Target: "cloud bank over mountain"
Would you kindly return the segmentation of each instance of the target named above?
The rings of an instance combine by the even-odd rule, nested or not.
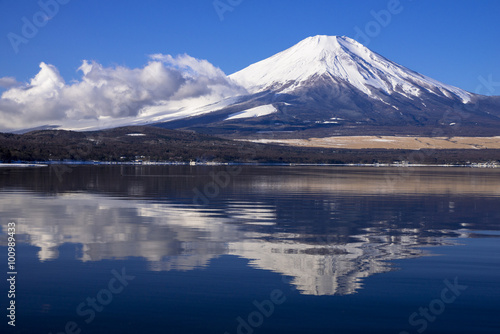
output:
[[[103,118],[137,117],[149,107],[165,105],[165,102],[200,99],[205,103],[219,100],[245,91],[230,81],[224,72],[207,61],[196,59],[186,54],[173,57],[169,55],[156,54],[150,56],[147,64],[141,68],[129,68],[121,66],[107,67],[94,61],[84,60],[78,70],[82,75],[81,80],[74,82],[66,82],[54,65],[41,62],[39,72],[28,83],[19,83],[15,78],[9,77],[0,78],[0,86],[6,89],[0,96],[0,116],[3,120],[0,126],[0,130],[16,129],[47,124],[60,124],[68,121],[91,120],[98,121]]]

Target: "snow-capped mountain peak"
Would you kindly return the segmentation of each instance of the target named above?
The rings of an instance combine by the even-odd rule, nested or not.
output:
[[[431,93],[452,98],[456,97],[466,103],[471,100],[471,94],[458,88],[444,84],[399,65],[370,50],[353,39],[343,36],[330,36],[318,35],[303,40],[290,48],[231,75],[230,78],[254,93],[266,90],[271,90],[283,93],[290,93],[307,82],[326,75],[334,81],[350,84],[367,95],[373,96],[374,92],[383,92],[390,95],[396,92],[410,98],[419,96],[424,92]]]

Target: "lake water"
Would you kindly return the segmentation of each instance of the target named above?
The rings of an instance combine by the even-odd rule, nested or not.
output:
[[[7,277],[7,224],[15,221],[17,234],[16,261],[16,327],[7,325],[5,306],[10,300],[2,292],[2,333],[393,333],[500,333],[500,170],[453,168],[413,168],[235,166],[53,166],[44,168],[0,169],[1,255]],[[3,278],[0,288],[6,293],[9,287]]]

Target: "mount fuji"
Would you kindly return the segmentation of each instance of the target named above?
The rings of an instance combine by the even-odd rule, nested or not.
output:
[[[370,50],[354,40],[347,37],[329,36],[314,36],[306,39],[291,48],[246,68],[230,76],[235,81],[254,93],[265,90],[271,90],[282,93],[291,93],[301,87],[309,85],[321,79],[339,84],[348,83],[360,91],[376,99],[382,100],[377,93],[382,93],[386,95],[397,93],[409,98],[418,97],[425,91],[438,95],[443,95],[450,98],[458,98],[465,102],[470,102],[471,94],[457,88],[446,85],[412,71],[388,60]]]
[[[158,124],[162,127],[191,129],[200,132],[232,137],[252,137],[270,134],[274,137],[299,138],[341,135],[371,134],[382,135],[460,135],[471,136],[500,135],[500,97],[491,97],[475,94],[440,82],[395,63],[372,51],[354,40],[344,36],[313,36],[305,39],[288,49],[228,76],[232,81],[246,89],[249,94],[236,97],[223,107],[200,115]]]

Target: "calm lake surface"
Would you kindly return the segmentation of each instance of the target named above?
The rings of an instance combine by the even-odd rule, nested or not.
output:
[[[44,168],[0,169],[1,255],[5,278],[7,274],[7,223],[16,222],[17,238],[16,327],[7,326],[8,286],[4,278],[1,283],[2,333],[396,333],[500,333],[500,169],[416,168],[230,166],[53,166]]]

